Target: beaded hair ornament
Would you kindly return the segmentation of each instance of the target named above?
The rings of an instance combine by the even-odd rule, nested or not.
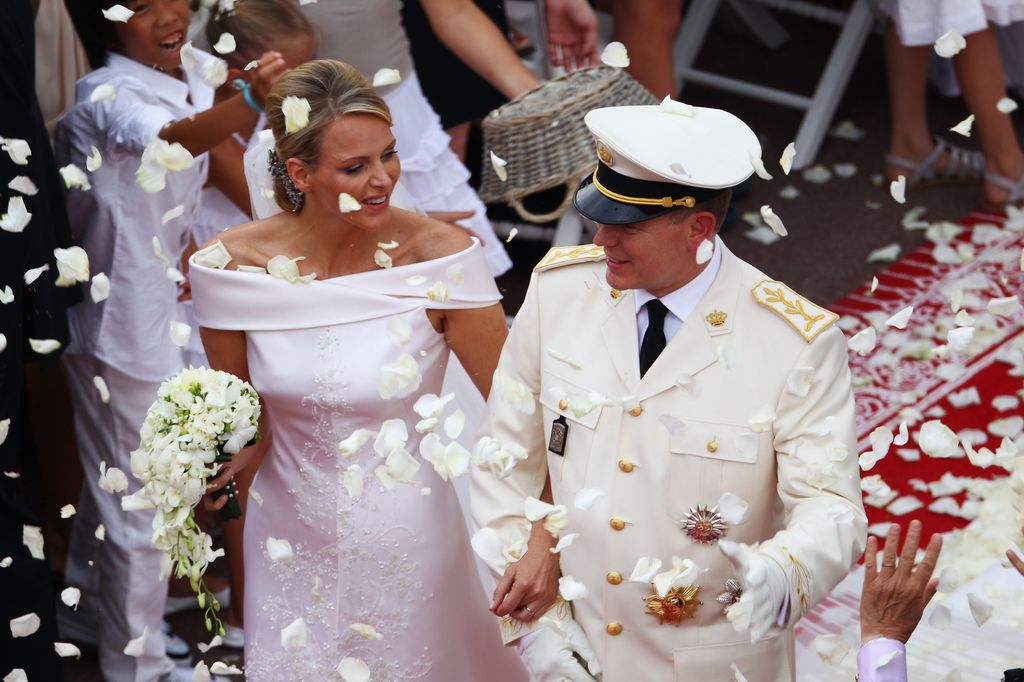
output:
[[[268,153],[268,168],[270,173],[275,179],[280,181],[283,185],[286,196],[292,205],[291,212],[296,213],[301,209],[304,203],[304,193],[297,188],[289,175],[285,162],[280,158],[275,149],[270,149]]]

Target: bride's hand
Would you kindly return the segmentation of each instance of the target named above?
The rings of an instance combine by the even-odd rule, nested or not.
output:
[[[252,463],[260,447],[259,443],[241,449],[230,461],[225,463],[216,476],[207,483],[204,499],[204,507],[209,510],[216,511],[222,508],[228,502],[228,495],[217,495],[217,492],[233,480],[234,476],[249,467]]]
[[[527,550],[520,560],[509,566],[494,592],[490,610],[497,616],[510,615],[519,621],[531,621],[544,613],[554,602],[558,594],[558,580],[560,576],[559,556],[549,551],[556,544],[554,539],[538,522],[531,535]]]

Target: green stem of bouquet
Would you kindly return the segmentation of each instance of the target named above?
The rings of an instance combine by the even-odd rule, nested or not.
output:
[[[204,611],[204,623],[207,630],[223,636],[225,632],[223,624],[218,615],[221,608],[219,602],[207,586],[201,576],[197,577],[192,576],[191,550],[193,549],[192,542],[192,535],[182,534],[179,538],[179,545],[176,558],[172,555],[177,564],[175,574],[179,578],[187,576],[193,590],[196,594],[199,605]],[[187,530],[201,532],[195,520],[194,511],[189,514],[185,525]],[[187,550],[182,553],[180,545],[183,541]]]

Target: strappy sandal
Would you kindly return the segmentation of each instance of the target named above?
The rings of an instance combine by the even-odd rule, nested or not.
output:
[[[907,186],[922,186],[944,184],[971,184],[981,182],[985,176],[985,164],[984,155],[979,151],[972,151],[954,145],[939,137],[935,137],[935,147],[924,160],[917,162],[890,154],[885,157],[886,163],[908,171]],[[949,155],[945,167],[939,172],[934,165],[946,151]]]
[[[1024,175],[1015,180],[990,172],[984,172],[984,178],[985,182],[990,183],[1007,191],[1007,197],[1003,202],[999,203],[991,202],[982,197],[980,204],[983,210],[996,213],[1004,211],[1008,205],[1018,205],[1024,202]]]

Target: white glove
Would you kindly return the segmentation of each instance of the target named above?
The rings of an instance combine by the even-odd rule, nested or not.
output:
[[[728,608],[726,616],[738,633],[749,628],[751,643],[755,643],[764,637],[773,625],[777,624],[788,589],[788,581],[784,570],[772,558],[755,550],[749,545],[720,539],[718,543],[720,549],[732,564],[743,590],[740,600]]]
[[[524,636],[520,652],[520,656],[535,682],[593,682],[598,679],[601,671],[595,653],[580,626],[573,619],[548,623],[545,627]],[[586,663],[586,668],[580,663],[580,658]]]

